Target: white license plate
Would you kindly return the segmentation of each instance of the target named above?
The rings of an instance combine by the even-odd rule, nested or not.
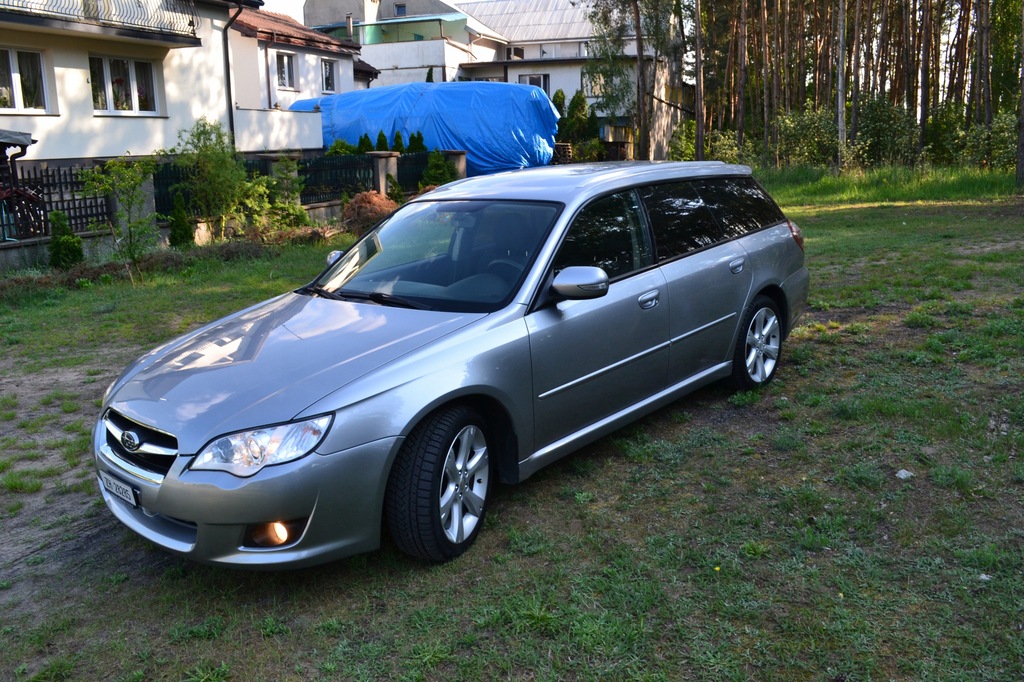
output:
[[[100,475],[105,489],[128,503],[133,507],[137,507],[138,503],[136,493],[132,487],[116,478],[101,470]]]

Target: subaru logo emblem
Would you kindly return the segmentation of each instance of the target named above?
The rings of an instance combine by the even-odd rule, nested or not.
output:
[[[138,450],[142,443],[138,435],[132,431],[123,431],[120,440],[122,446],[127,450],[131,452],[134,452]]]

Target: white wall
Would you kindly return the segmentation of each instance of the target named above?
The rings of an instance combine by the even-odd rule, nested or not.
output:
[[[66,32],[56,35],[42,33],[10,32],[3,36],[3,44],[43,51],[46,66],[53,69],[48,88],[50,111],[45,114],[0,114],[0,128],[29,132],[39,141],[30,147],[24,160],[67,159],[121,156],[126,153],[145,155],[176,144],[178,129],[191,127],[202,115],[227,127],[227,107],[224,94],[224,72],[220,30],[226,18],[217,21],[218,29],[214,30],[210,13],[198,6],[201,18],[198,34],[203,43],[202,47],[169,49],[165,47],[85,38],[79,33]],[[89,69],[89,55],[133,58],[153,62],[157,83],[163,85],[157,115],[119,114],[95,114],[93,110]]]
[[[307,149],[318,149],[323,147],[322,121],[320,112],[296,112],[283,110],[247,109],[240,109],[235,110],[235,140],[237,150],[245,152],[258,152]]]
[[[429,67],[434,66],[434,82],[442,81],[441,71],[444,67],[446,47],[443,40],[426,40],[422,41],[368,45],[362,46],[361,58],[381,71],[380,76],[373,83],[371,87],[378,87],[413,82],[425,82]],[[448,75],[448,81],[454,77],[456,61],[452,66]]]

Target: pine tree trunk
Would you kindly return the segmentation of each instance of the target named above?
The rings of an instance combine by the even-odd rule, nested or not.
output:
[[[737,102],[736,125],[737,144],[741,154],[743,146],[744,138],[746,88],[748,72],[747,55],[747,0],[740,0],[740,23],[737,44],[737,57],[739,72],[739,81],[737,85]]]
[[[838,25],[838,44],[836,52],[837,79],[836,92],[836,104],[839,150],[839,168],[843,166],[843,156],[846,140],[845,85],[845,76],[846,50],[845,46],[846,16],[846,0],[839,0]]]
[[[703,48],[701,6],[701,0],[695,0],[695,20],[694,24],[695,40],[695,103],[694,108],[696,129],[695,136],[695,160],[700,161],[704,160],[704,141],[705,133],[703,81]]]
[[[1024,3],[1022,3],[1021,48],[1020,99],[1018,122],[1018,135],[1016,165],[1016,184],[1018,188],[1024,190]]]

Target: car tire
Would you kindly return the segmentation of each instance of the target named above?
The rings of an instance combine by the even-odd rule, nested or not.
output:
[[[447,561],[465,552],[474,541],[482,526],[491,488],[491,466],[486,423],[474,409],[466,406],[450,406],[434,413],[417,426],[403,443],[391,473],[385,497],[385,512],[392,539],[403,552],[422,559],[438,562]]]
[[[771,298],[759,294],[747,309],[742,319],[733,359],[732,382],[736,390],[754,390],[772,381],[782,354],[782,321],[778,306]]]

